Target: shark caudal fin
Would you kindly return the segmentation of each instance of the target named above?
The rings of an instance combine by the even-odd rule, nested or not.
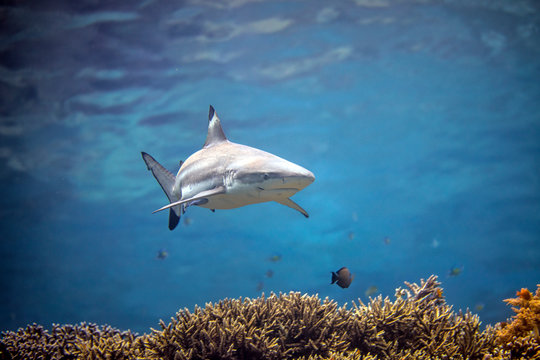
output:
[[[171,203],[178,201],[179,199],[174,196],[172,192],[173,187],[175,182],[175,176],[160,164],[151,156],[145,152],[141,152],[142,156],[147,166],[148,170],[152,171],[153,176],[154,176],[165,193]],[[180,206],[170,207],[169,220],[169,229],[172,230],[178,225],[180,218],[181,214],[181,210]]]

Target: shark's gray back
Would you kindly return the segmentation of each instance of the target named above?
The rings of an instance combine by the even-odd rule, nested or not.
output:
[[[245,145],[235,143],[225,140],[207,147],[205,147],[193,154],[183,163],[176,177],[175,187],[182,190],[181,198],[188,198],[200,191],[203,187],[207,189],[219,186],[224,185],[228,176],[237,169],[243,168],[254,167],[262,169],[265,163],[270,160],[275,159],[285,160],[265,151]],[[197,184],[198,188],[194,188],[192,184]]]

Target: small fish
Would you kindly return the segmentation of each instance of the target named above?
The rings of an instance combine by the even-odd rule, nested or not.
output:
[[[274,272],[272,271],[274,270],[269,269],[266,273],[266,277],[270,278],[273,277]]]
[[[387,235],[384,239],[384,243],[387,245],[389,245],[391,241],[391,240]]]
[[[282,257],[281,255],[275,255],[271,256],[268,260],[272,262],[277,262],[281,261]]]
[[[258,291],[262,291],[264,287],[264,284],[261,280],[257,285],[257,286],[256,290]]]
[[[365,292],[365,296],[368,297],[377,293],[378,291],[378,287],[373,285],[367,288]]]
[[[349,232],[348,236],[349,240],[354,240],[355,236],[355,233],[351,231],[352,232]]]
[[[451,277],[457,276],[461,274],[463,270],[463,266],[459,267],[452,267],[449,271],[448,276]]]
[[[485,305],[483,303],[479,303],[475,305],[475,310],[478,311],[482,311],[484,309]]]
[[[158,252],[158,253],[156,257],[158,259],[163,260],[168,257],[168,252],[164,249],[160,249]]]
[[[431,243],[431,247],[434,248],[438,248],[440,244],[439,240],[437,238],[433,238]]]
[[[189,226],[190,225],[193,223],[193,219],[191,217],[185,216],[183,221],[185,226]]]
[[[338,283],[336,284],[342,288],[348,288],[353,280],[354,279],[354,275],[352,275],[347,267],[342,267],[336,272],[330,272],[332,273],[331,284]]]

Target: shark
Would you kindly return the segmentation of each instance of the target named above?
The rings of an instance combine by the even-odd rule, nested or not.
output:
[[[170,203],[154,211],[153,213],[169,209],[169,230],[175,229],[181,217],[189,206],[197,206],[213,210],[238,208],[248,205],[273,201],[296,210],[308,218],[308,212],[289,198],[315,181],[313,173],[301,166],[270,153],[259,149],[229,141],[222,128],[220,120],[214,108],[210,105],[208,119],[208,133],[203,147],[180,163],[180,168],[175,176],[146,152],[141,153],[144,161],[166,195]]]

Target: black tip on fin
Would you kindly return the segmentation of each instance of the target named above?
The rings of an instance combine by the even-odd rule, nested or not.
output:
[[[227,138],[224,133],[219,120],[217,114],[212,106],[210,106],[209,111],[209,121],[207,137],[203,148],[208,148],[206,147],[212,146],[218,143],[223,141],[227,141]]]
[[[210,122],[213,117],[215,112],[215,111],[212,105],[210,105],[209,108],[209,114],[208,119]]]
[[[147,169],[150,170],[152,169],[151,164],[152,161],[156,161],[155,160],[152,156],[145,152],[141,152],[142,157],[144,161],[147,166]]]
[[[142,157],[145,162],[147,165],[148,170],[150,170],[150,166],[149,168],[147,161],[146,160],[146,158],[150,156],[150,155],[145,152],[141,152]]]
[[[171,230],[175,229],[179,222],[180,218],[181,217],[177,216],[173,209],[170,209],[169,216],[169,230]]]

